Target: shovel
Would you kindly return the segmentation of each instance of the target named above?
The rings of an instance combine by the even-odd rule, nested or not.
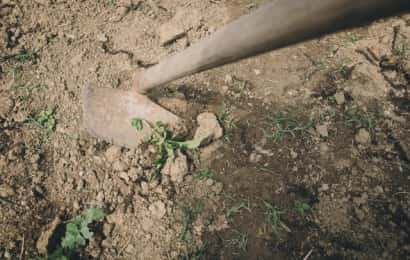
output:
[[[133,77],[134,83],[132,92],[102,87],[95,88],[87,87],[83,88],[82,98],[85,128],[93,135],[120,146],[131,148],[137,147],[151,131],[150,124],[144,124],[142,130],[138,131],[131,125],[132,118],[137,118],[152,124],[158,122],[168,125],[172,130],[183,126],[183,120],[177,116],[151,101],[144,93],[153,88],[177,79],[242,59],[293,44],[329,33],[367,23],[376,19],[393,15],[410,10],[410,0],[273,0],[250,14],[243,16],[222,28],[209,37],[204,39],[181,52],[165,59],[159,63],[143,71],[136,72]]]

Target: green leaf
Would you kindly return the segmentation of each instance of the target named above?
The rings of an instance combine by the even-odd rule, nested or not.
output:
[[[89,208],[85,213],[85,219],[88,225],[94,221],[98,221],[104,218],[105,217],[105,213],[100,209],[96,208]]]
[[[88,226],[88,223],[84,222],[83,223],[82,221],[81,226],[80,232],[85,239],[91,239],[93,236],[94,235],[93,232],[91,232]]]
[[[133,118],[135,119],[132,119],[131,125],[138,130],[142,130],[143,128],[143,122],[142,120],[138,118]]]
[[[86,241],[85,240],[80,233],[79,229],[78,229],[77,225],[76,225],[72,223],[68,223],[66,227],[66,231],[65,236],[61,243],[62,247],[70,250],[74,250],[80,246],[84,246]]]

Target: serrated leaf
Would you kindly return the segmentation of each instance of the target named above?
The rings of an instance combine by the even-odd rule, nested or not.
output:
[[[94,208],[89,208],[85,213],[85,220],[87,223],[88,224],[92,223],[93,221],[97,221],[103,219],[105,217],[105,213],[100,209]]]
[[[80,246],[84,246],[86,241],[85,240],[80,233],[80,232],[77,225],[73,223],[69,223],[66,227],[66,231],[65,236],[61,243],[62,247],[71,250],[73,250]]]

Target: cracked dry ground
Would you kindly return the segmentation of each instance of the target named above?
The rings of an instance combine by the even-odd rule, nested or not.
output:
[[[324,37],[177,81],[151,93],[152,98],[165,107],[191,121],[192,128],[187,138],[192,138],[198,114],[209,111],[216,114],[224,130],[223,136],[196,151],[189,151],[179,156],[182,167],[158,177],[155,170],[156,147],[148,144],[132,150],[114,146],[92,137],[82,128],[80,90],[87,85],[129,89],[132,71],[147,67],[205,37],[226,23],[258,6],[263,1],[239,0],[234,1],[174,0],[129,1],[0,0],[0,259],[32,259],[45,251],[37,243],[41,235],[50,231],[54,219],[64,222],[92,207],[102,208],[107,215],[104,220],[93,225],[94,237],[78,250],[75,259],[410,259],[410,131],[408,90],[410,82],[410,17],[406,15],[373,23],[369,26]],[[51,239],[45,250],[51,251],[55,245]]]

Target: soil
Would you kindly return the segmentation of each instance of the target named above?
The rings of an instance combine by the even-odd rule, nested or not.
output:
[[[256,8],[264,1],[247,0],[205,1],[201,0],[147,1],[131,0],[91,1],[39,0],[0,0],[0,259],[33,259],[54,246],[43,244],[56,220],[63,223],[91,207],[101,207],[107,215],[103,222],[93,227],[95,235],[78,253],[79,259],[410,259],[410,101],[408,92],[410,84],[410,15],[383,20],[354,30],[334,34],[182,79],[153,91],[150,96],[172,111],[184,117],[193,126],[187,138],[193,138],[198,114],[209,112],[216,114],[224,131],[222,139],[219,133],[198,151],[189,151],[179,155],[177,162],[159,176],[155,168],[156,146],[144,145],[137,149],[120,148],[91,136],[83,129],[80,96],[83,86],[109,86],[122,89],[132,88],[132,73],[145,68],[205,37],[233,19]],[[40,113],[50,110],[47,121],[38,121]],[[42,236],[40,253],[36,245]]]

